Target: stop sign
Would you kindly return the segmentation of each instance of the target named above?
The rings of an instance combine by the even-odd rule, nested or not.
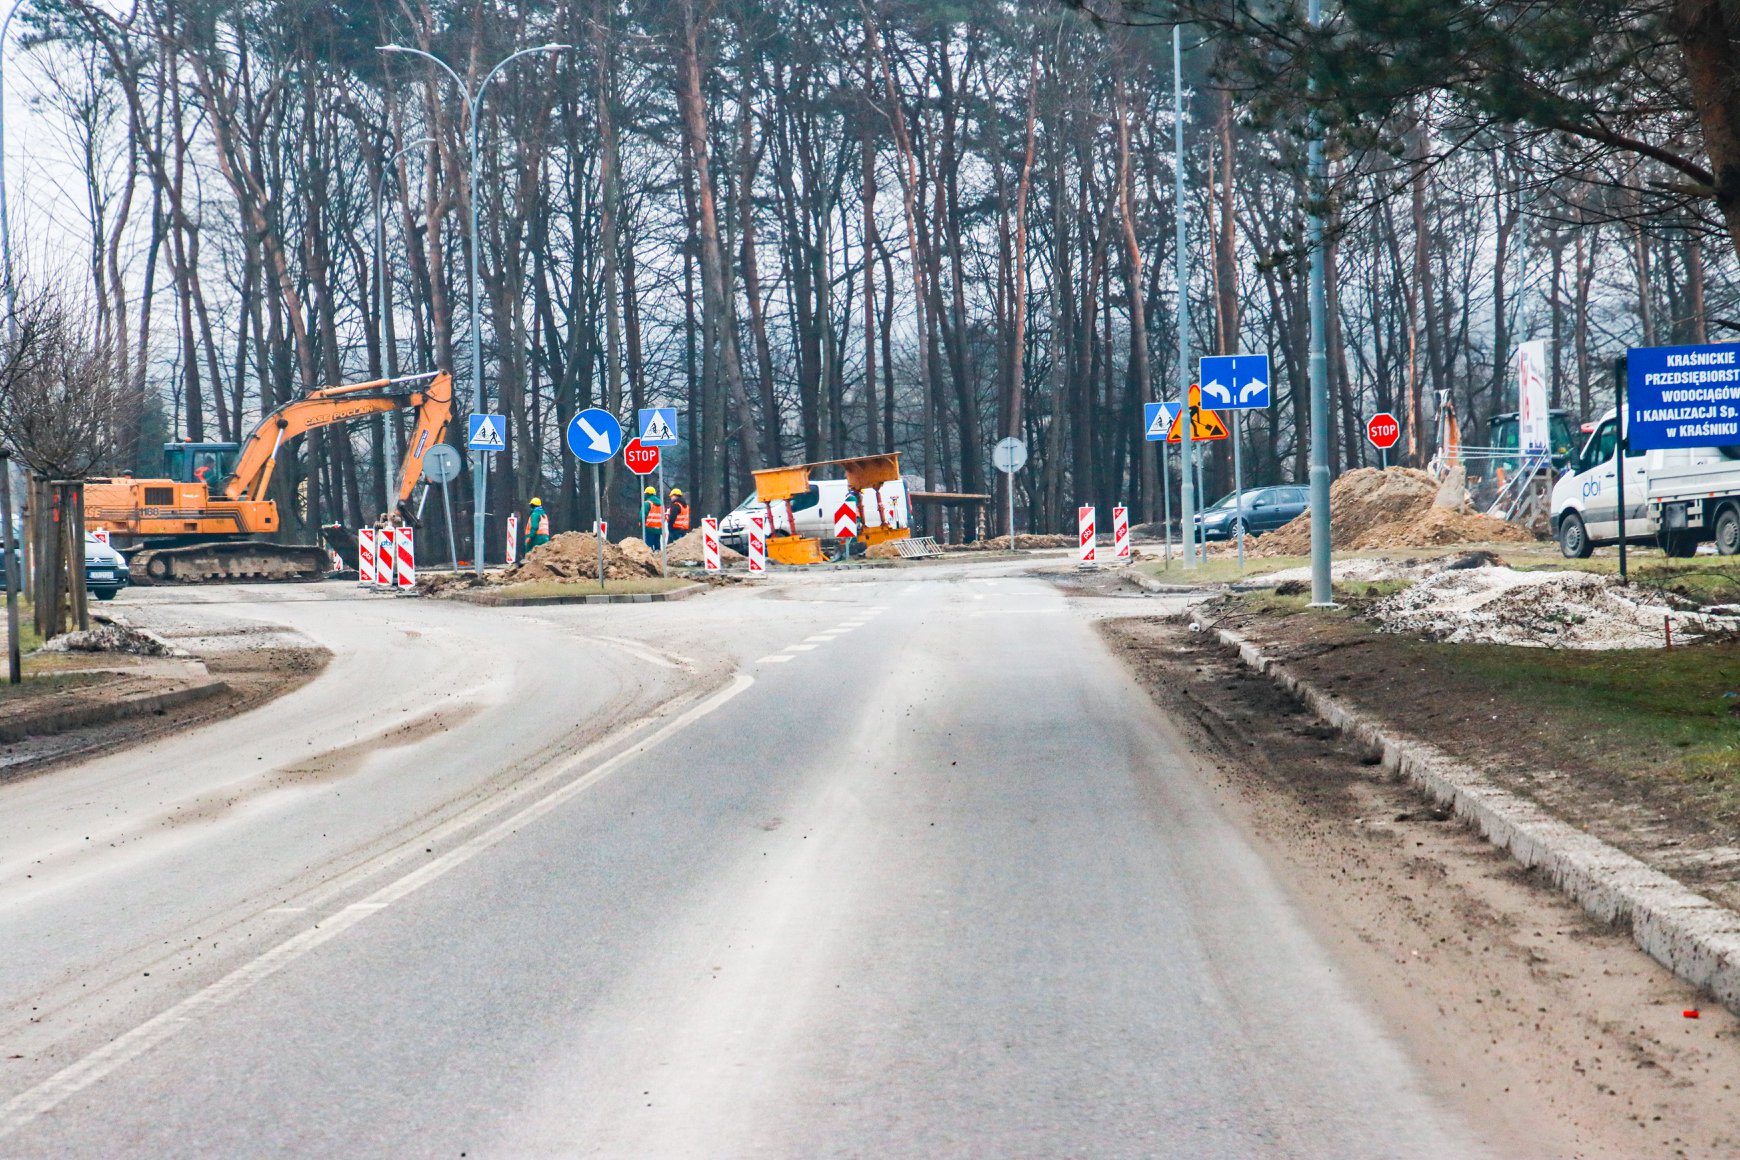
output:
[[[1366,430],[1368,439],[1373,445],[1381,450],[1386,450],[1394,446],[1399,440],[1400,431],[1399,423],[1393,414],[1385,412],[1374,415],[1368,420]]]
[[[660,461],[660,450],[658,446],[644,446],[638,438],[627,443],[624,449],[624,462],[632,472],[641,476],[648,475],[658,468]]]

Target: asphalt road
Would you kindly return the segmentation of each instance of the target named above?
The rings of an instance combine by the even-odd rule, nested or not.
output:
[[[1071,600],[1049,583],[993,566],[818,575],[666,605],[501,611],[324,589],[225,589],[142,598],[139,618],[186,625],[284,624],[336,652],[326,675],[246,716],[0,790],[0,1156],[691,1157],[1450,1157],[1483,1155],[1473,1129],[1422,1083],[1241,833],[1222,815],[1195,761],[1090,626],[1104,601]]]

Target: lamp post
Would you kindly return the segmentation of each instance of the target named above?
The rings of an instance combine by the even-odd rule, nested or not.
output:
[[[1311,607],[1333,607],[1329,442],[1329,399],[1326,342],[1326,227],[1321,203],[1327,195],[1327,172],[1321,115],[1312,107],[1307,160],[1307,233],[1309,253],[1309,345],[1308,352],[1310,417],[1309,484],[1311,542]],[[1322,22],[1321,0],[1307,0],[1307,20],[1309,27],[1317,28]],[[1314,73],[1308,84],[1313,96],[1318,88]]]
[[[1182,93],[1182,68],[1181,25],[1173,25],[1173,53],[1175,100],[1175,205],[1178,354],[1182,411],[1181,429],[1181,530],[1183,541],[1183,567],[1194,568],[1197,562],[1194,482],[1192,472],[1195,455],[1192,435],[1195,416],[1191,409],[1190,387],[1192,380],[1190,357],[1187,247],[1188,233],[1185,205],[1184,99]]]
[[[479,295],[479,272],[480,250],[478,198],[478,162],[480,135],[479,123],[482,100],[490,82],[512,62],[527,55],[571,50],[573,46],[556,43],[551,43],[517,51],[496,64],[474,89],[470,89],[456,71],[438,56],[421,49],[393,44],[378,47],[377,51],[418,56],[438,65],[454,82],[467,102],[469,125],[468,148],[468,188],[470,255],[468,270],[473,400],[478,412],[487,413],[481,370],[481,349]],[[474,453],[473,474],[473,559],[477,575],[482,576],[485,566],[487,471],[478,461],[484,453]]]
[[[384,165],[377,185],[374,204],[376,240],[375,264],[377,311],[377,347],[381,352],[383,374],[390,375],[394,372],[393,359],[386,350],[387,334],[385,324],[386,301],[384,267],[384,221],[383,212],[384,190],[387,178],[394,170],[399,159],[415,149],[435,143],[433,138],[425,137],[408,144],[392,155]]]
[[[573,50],[571,45],[552,43],[516,51],[495,65],[473,91],[449,64],[434,54],[421,49],[394,44],[379,46],[377,51],[418,56],[436,64],[453,80],[466,100],[469,120],[468,151],[468,188],[470,255],[468,273],[473,399],[480,412],[487,410],[482,384],[479,297],[478,159],[480,138],[479,123],[482,100],[488,85],[510,63],[526,55]]]
[[[4,19],[0,21],[0,276],[4,281],[7,316],[7,338],[14,343],[17,337],[16,300],[16,287],[10,242],[9,215],[5,184],[4,117],[4,67],[5,49],[11,22],[23,4],[23,0],[15,0],[7,9]]]

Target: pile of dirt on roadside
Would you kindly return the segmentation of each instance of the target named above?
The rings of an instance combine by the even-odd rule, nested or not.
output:
[[[1016,534],[1015,545],[1018,550],[1046,549],[1074,547],[1076,543],[1074,536],[1045,534]],[[1007,551],[1009,547],[1009,536],[987,536],[968,543],[942,545],[945,551],[954,552],[977,551]]]
[[[74,631],[51,638],[38,651],[50,653],[60,652],[111,653],[153,657],[186,657],[187,653],[155,635],[138,629],[118,618],[96,618],[91,629]]]
[[[674,564],[704,564],[704,535],[700,530],[692,531],[667,545],[667,559]],[[722,566],[745,558],[741,554],[721,543],[719,547],[719,555]]]
[[[456,591],[481,587],[490,582],[488,578],[481,578],[473,571],[466,570],[458,572],[446,571],[436,572],[420,568],[417,574],[417,589],[423,596],[435,596]]]
[[[636,537],[627,537],[617,542],[616,546],[629,560],[655,571],[659,568],[659,554],[647,545],[643,539]]]
[[[588,532],[565,532],[534,548],[515,566],[499,574],[499,583],[510,584],[539,581],[559,581],[593,579],[597,576],[599,540]],[[658,574],[657,559],[641,545],[651,561],[627,554],[623,548],[605,541],[603,547],[605,579],[646,579]]]
[[[1643,592],[1620,585],[1617,578],[1591,573],[1567,571],[1518,572],[1506,567],[1481,567],[1440,572],[1368,607],[1364,614],[1384,632],[1419,636],[1442,642],[1589,649],[1664,647],[1670,625],[1674,642],[1740,637],[1740,618],[1703,615],[1642,602]]]
[[[1536,537],[1524,527],[1458,507],[1440,505],[1440,483],[1426,472],[1403,468],[1381,470],[1365,468],[1347,472],[1333,483],[1330,498],[1333,544],[1336,550],[1370,550],[1436,547],[1473,543],[1533,541]],[[1305,513],[1277,530],[1257,539],[1249,550],[1256,555],[1306,555],[1310,549],[1310,513]]]

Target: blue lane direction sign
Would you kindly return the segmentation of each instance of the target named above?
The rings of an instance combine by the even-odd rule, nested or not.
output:
[[[1213,410],[1264,409],[1270,407],[1270,371],[1269,356],[1265,354],[1246,354],[1233,356],[1205,356],[1200,361],[1200,377],[1203,407]]]
[[[474,413],[469,415],[467,447],[472,450],[487,451],[505,451],[505,436],[506,426],[505,417],[497,414],[482,414]]]
[[[638,411],[640,443],[646,446],[666,446],[679,444],[677,430],[677,413],[675,408],[643,408]]]
[[[616,455],[623,443],[623,430],[619,421],[609,412],[599,408],[589,408],[575,415],[566,429],[566,440],[572,453],[583,462],[593,464],[606,462]]]
[[[1627,354],[1627,414],[1628,440],[1631,450],[1740,445],[1740,344],[1631,348]]]
[[[1150,402],[1145,404],[1144,411],[1145,437],[1147,441],[1165,441],[1180,409],[1179,403]]]

